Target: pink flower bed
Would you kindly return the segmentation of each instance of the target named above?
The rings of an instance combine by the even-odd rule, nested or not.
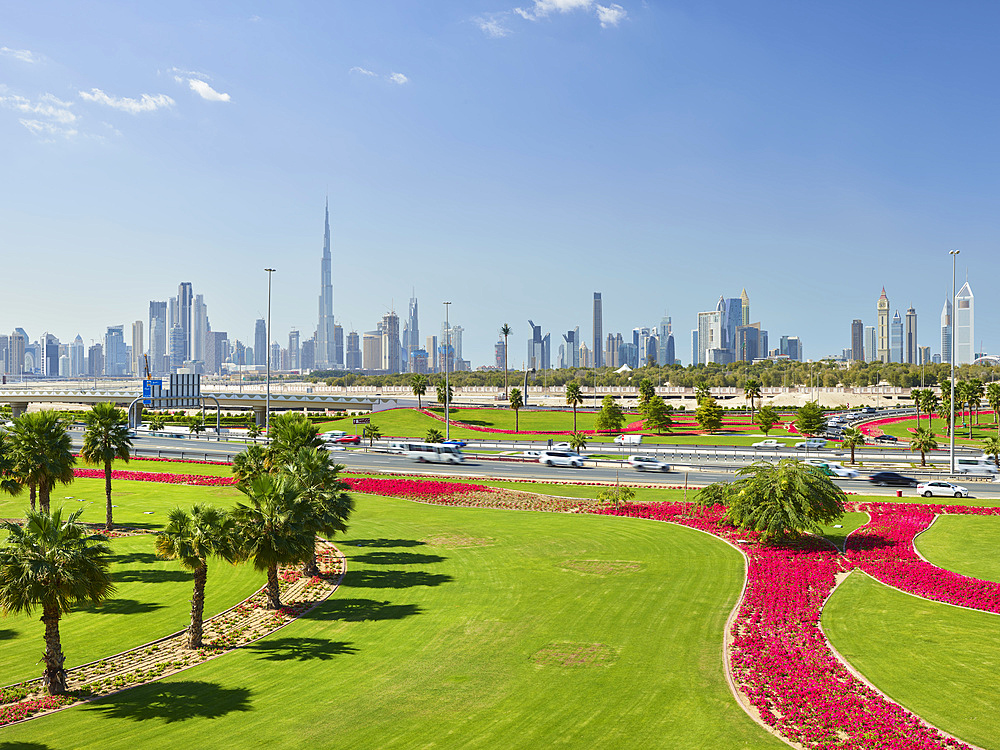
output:
[[[494,488],[483,485],[450,482],[398,479],[354,478],[344,480],[354,491],[369,494],[413,499],[428,502],[436,502],[447,497],[466,495],[471,492],[495,492]]]
[[[132,481],[141,481],[198,486],[231,486],[237,484],[234,477],[222,477],[152,472],[113,470],[111,474],[113,479]],[[74,477],[104,479],[103,469],[73,468]]]
[[[604,508],[592,512],[608,515],[623,515],[673,522],[700,529],[740,544],[749,559],[745,595],[731,626],[732,641],[730,662],[733,678],[744,698],[758,711],[762,721],[789,740],[815,750],[867,750],[874,748],[917,750],[968,748],[964,743],[946,737],[854,677],[834,655],[819,627],[821,608],[835,585],[835,575],[843,568],[837,552],[818,543],[799,549],[757,546],[751,536],[722,525],[721,509],[712,509],[699,517],[686,517],[687,507],[679,503],[635,504],[620,509]]]

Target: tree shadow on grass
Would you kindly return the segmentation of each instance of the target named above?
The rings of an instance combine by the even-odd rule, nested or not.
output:
[[[348,642],[337,642],[319,638],[285,637],[286,638],[265,639],[244,647],[245,650],[257,652],[262,654],[261,659],[272,661],[310,661],[314,660],[325,661],[329,660],[336,656],[353,654],[358,651]]]
[[[165,605],[155,602],[142,602],[132,599],[113,599],[102,603],[98,606],[93,606],[81,607],[75,611],[80,611],[97,614],[137,614],[148,613],[163,608]]]
[[[129,564],[152,564],[158,560],[155,554],[146,552],[133,552],[129,553],[118,554],[110,556],[110,561],[114,564],[128,565]]]
[[[426,542],[415,540],[378,538],[380,539],[365,539],[349,541],[341,541],[337,543],[342,546],[387,548],[398,547],[412,547],[425,545]]]
[[[8,629],[0,629],[0,641],[6,640],[10,640],[15,638],[19,635],[16,631]]]
[[[169,724],[194,718],[205,718],[214,719],[235,711],[250,711],[251,690],[244,688],[224,688],[212,683],[197,681],[182,681],[167,683],[153,683],[128,690],[87,705],[84,710],[99,712],[108,718],[129,719],[136,721],[159,719]]]
[[[123,571],[113,574],[114,580],[119,583],[126,582],[159,583],[170,581],[193,581],[192,574],[184,571],[174,570],[139,569]]]
[[[0,742],[0,750],[53,750],[50,746],[44,744],[31,742]]]
[[[373,565],[418,564],[427,564],[443,562],[446,558],[438,555],[401,552],[379,551],[375,552],[368,552],[364,554],[351,556],[351,560]]]
[[[357,598],[347,598],[343,599],[330,599],[303,615],[302,619],[329,621],[359,622],[370,621],[399,620],[422,613],[421,608],[415,604],[396,604],[386,601]]]
[[[454,580],[452,576],[444,574],[430,574],[423,571],[391,570],[365,570],[361,571],[348,571],[341,584],[343,586],[350,586],[364,588],[388,588],[399,589],[420,586],[437,586]]]

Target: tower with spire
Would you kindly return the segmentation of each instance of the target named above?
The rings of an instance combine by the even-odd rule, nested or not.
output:
[[[891,361],[891,355],[889,309],[890,304],[883,286],[880,298],[877,303],[877,324],[876,328],[877,342],[877,346],[876,357],[878,361],[886,363]]]
[[[741,298],[742,316],[741,325],[746,326],[750,325],[750,302],[748,294],[744,286],[742,290],[740,300]]]
[[[327,197],[325,215],[324,245],[321,266],[321,288],[319,298],[319,304],[318,325],[316,333],[315,360],[317,369],[328,369],[337,365],[333,308],[331,237],[329,218],[329,205]]]

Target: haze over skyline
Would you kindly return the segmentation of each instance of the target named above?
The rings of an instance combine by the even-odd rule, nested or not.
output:
[[[491,362],[499,326],[511,323],[511,367],[520,366],[530,318],[556,336],[578,325],[589,342],[594,291],[603,292],[604,335],[672,317],[678,357],[687,365],[696,314],[745,289],[773,347],[781,335],[799,336],[810,359],[849,347],[851,319],[874,325],[876,300],[884,285],[893,311],[917,308],[920,344],[939,351],[939,313],[951,286],[949,249],[959,248],[959,287],[967,275],[977,296],[976,348],[1000,349],[993,326],[1000,303],[989,290],[1000,265],[991,243],[998,195],[994,39],[1000,8],[893,2],[822,7],[785,2],[652,3],[534,0],[520,6],[504,2],[244,5],[217,9],[184,2],[162,7],[113,3],[8,4],[0,37],[0,125],[6,177],[0,190],[0,242],[4,249],[3,327],[97,339],[108,326],[146,319],[149,299],[165,299],[185,280],[209,303],[213,327],[252,343],[254,320],[266,312],[266,266],[273,266],[272,338],[284,343],[292,326],[308,337],[315,329],[325,200],[329,194],[335,315],[346,331],[371,329],[391,305],[402,316],[415,286],[423,330],[436,331],[448,299],[453,323],[465,327],[465,355],[475,366]]]

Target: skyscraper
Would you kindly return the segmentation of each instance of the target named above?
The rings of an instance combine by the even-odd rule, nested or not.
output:
[[[407,321],[405,326],[406,342],[407,363],[409,372],[415,372],[410,363],[410,355],[421,348],[419,337],[418,302],[414,291],[412,296],[409,301],[408,314]]]
[[[876,357],[878,361],[885,362],[890,362],[889,302],[883,286],[881,295],[877,303],[877,348]]]
[[[427,336],[425,349],[428,353],[428,368],[431,373],[440,372],[441,368],[438,357],[438,336]]]
[[[199,294],[194,297],[192,317],[192,333],[191,356],[191,360],[205,361],[205,334],[209,331],[209,326],[207,312],[207,307],[204,302],[203,294]]]
[[[950,364],[952,355],[952,333],[951,329],[952,319],[952,304],[951,300],[946,298],[941,315],[941,362]]]
[[[890,324],[890,362],[903,362],[904,346],[903,324],[898,310],[896,310]]]
[[[326,369],[336,366],[336,361],[333,302],[331,240],[328,202],[327,198],[325,214],[324,245],[321,263],[321,289],[319,299],[319,316],[316,337],[316,364],[318,369]]]
[[[601,367],[605,366],[604,354],[602,350],[603,340],[603,312],[602,293],[598,292],[594,292],[593,309],[593,347],[594,367]]]
[[[109,326],[106,331],[104,352],[105,352],[105,374],[112,377],[125,376],[127,366],[126,347],[124,337],[124,325],[118,326]]]
[[[381,350],[381,369],[391,374],[401,372],[400,362],[399,316],[392,310],[383,316],[381,328],[382,335]]]
[[[82,337],[78,334],[74,340],[70,345],[70,375],[73,377],[84,375],[85,371],[85,346]]]
[[[742,309],[741,320],[741,325],[746,326],[750,325],[750,302],[748,294],[744,286],[741,295],[741,305]]]
[[[865,361],[864,342],[864,328],[862,320],[858,319],[853,319],[851,329],[851,361]]]
[[[169,326],[166,301],[149,301],[149,326],[148,330],[149,342],[150,368],[153,374],[162,374],[168,371],[169,367],[168,358],[168,340]]]
[[[955,297],[955,317],[954,321],[955,331],[954,348],[955,349],[955,365],[970,364],[975,360],[974,337],[974,296],[967,281]]]
[[[344,366],[344,348],[343,327],[335,323],[334,328],[335,365],[336,367],[340,368]],[[314,364],[309,368],[310,369],[314,368]]]
[[[184,360],[190,360],[192,352],[192,284],[188,282],[181,282],[178,287],[177,305],[176,312],[177,318],[176,322],[180,325],[184,336],[183,343]],[[107,351],[104,358],[109,359]]]
[[[917,339],[917,315],[915,310],[911,305],[907,310],[905,316],[904,345],[904,362],[911,364],[919,364],[919,359]]]
[[[175,372],[184,365],[184,342],[185,340],[183,328],[178,322],[170,329],[169,340],[169,368],[171,372]]]
[[[565,368],[576,368],[580,367],[580,347],[581,343],[579,325],[576,328],[568,331],[563,336],[565,343],[564,347],[560,347],[563,351],[563,355],[560,362],[560,367]]]
[[[710,349],[724,349],[723,340],[723,315],[721,308],[716,310],[698,313],[698,327],[692,340],[693,356],[692,365],[704,364],[707,362],[705,352]],[[720,298],[720,308],[724,306]]]
[[[267,351],[267,328],[265,319],[257,319],[255,323],[254,348],[254,365],[266,365]]]
[[[17,328],[11,335],[9,339],[9,372],[13,375],[22,375],[25,370],[25,353],[28,340],[27,336],[21,333]]]
[[[142,376],[144,373],[144,357],[143,322],[140,320],[135,320],[132,326],[132,350],[131,373],[135,376]]]
[[[877,361],[877,354],[876,331],[875,326],[865,326],[864,331],[864,353],[866,362],[873,362]]]
[[[528,340],[527,365],[528,369],[544,370],[550,368],[550,334],[542,335],[541,326],[537,326],[530,320],[528,320],[529,326],[532,332],[532,337]]]
[[[289,334],[288,346],[289,362],[289,369],[294,370],[301,370],[301,362],[300,335],[298,330],[293,328]]]
[[[382,333],[378,330],[364,332],[362,339],[362,361],[363,369],[367,371],[376,371],[381,369],[382,363]]]
[[[670,316],[664,316],[661,320],[658,331],[658,341],[657,362],[660,367],[674,364],[675,356],[675,346],[672,331],[672,322]]]
[[[782,336],[780,340],[779,349],[779,354],[786,356],[791,360],[798,361],[802,361],[803,355],[803,349],[801,340],[797,337],[793,336]]]
[[[347,337],[347,347],[345,357],[345,365],[347,370],[360,370],[362,367],[362,352],[360,346],[360,339],[359,334],[355,331],[350,331]]]

